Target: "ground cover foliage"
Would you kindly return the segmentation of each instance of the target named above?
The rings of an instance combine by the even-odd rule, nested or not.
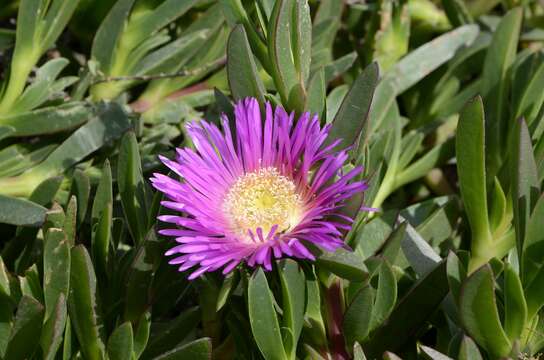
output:
[[[0,11],[0,359],[7,359],[414,359],[532,359],[544,350],[544,197],[542,193],[544,173],[544,4],[537,0],[263,0],[253,1],[231,0],[2,0]],[[153,172],[168,173],[157,155],[173,157],[176,147],[193,146],[183,125],[202,118],[219,124],[222,112],[233,118],[233,104],[249,96],[296,113],[319,114],[322,125],[331,124],[330,138],[351,149],[346,170],[361,165],[370,188],[347,201],[343,210],[356,221],[345,237],[346,249],[317,252],[317,261],[275,260],[272,271],[242,265],[226,276],[212,272],[191,281],[163,256],[173,243],[156,232],[165,226],[156,217],[172,212],[161,205],[162,194],[151,189],[149,178]]]

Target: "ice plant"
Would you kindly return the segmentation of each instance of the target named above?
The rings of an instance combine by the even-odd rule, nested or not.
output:
[[[266,104],[266,114],[263,122],[259,105],[255,99],[248,98],[235,105],[235,126],[236,134],[232,135],[227,117],[222,115],[222,131],[216,126],[205,121],[193,122],[186,127],[196,151],[189,148],[178,149],[175,161],[161,157],[162,162],[179,176],[180,181],[156,172],[151,179],[153,186],[169,198],[162,202],[163,206],[178,211],[180,215],[165,215],[158,217],[162,221],[174,224],[176,228],[160,230],[161,235],[173,236],[179,244],[168,251],[166,255],[176,255],[169,263],[179,265],[180,272],[197,266],[189,278],[193,279],[208,271],[214,271],[223,268],[223,273],[227,273],[245,260],[249,266],[263,265],[265,269],[271,269],[272,258],[292,257],[315,260],[305,243],[313,244],[327,251],[333,251],[344,245],[341,230],[349,230],[353,220],[340,212],[345,200],[367,188],[367,183],[353,179],[362,171],[358,166],[345,174],[342,170],[348,157],[346,149],[336,150],[339,140],[325,143],[330,126],[321,127],[318,118],[305,112],[297,121],[281,107],[272,108],[270,104]]]

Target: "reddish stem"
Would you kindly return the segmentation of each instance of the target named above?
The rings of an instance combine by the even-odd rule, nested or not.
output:
[[[342,286],[340,280],[335,280],[328,289],[326,293],[327,309],[328,322],[327,323],[332,355],[335,360],[346,360],[350,358],[345,348],[345,341],[342,330],[343,314],[343,301],[344,303]]]

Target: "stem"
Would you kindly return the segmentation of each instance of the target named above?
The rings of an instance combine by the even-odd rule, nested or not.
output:
[[[331,346],[330,346],[332,358],[339,360],[346,360],[350,358],[346,351],[345,346],[345,341],[342,330],[343,314],[344,308],[343,310],[344,299],[342,285],[340,279],[335,279],[326,292],[326,299],[327,315],[328,319],[327,324]]]
[[[5,114],[9,112],[19,97],[23,93],[27,79],[32,69],[34,62],[32,61],[18,61],[15,57],[10,74],[8,85],[0,101],[0,114]]]
[[[469,263],[469,274],[473,272],[493,258],[495,257],[500,259],[506,255],[515,244],[515,233],[513,229],[511,229],[500,238],[493,242],[490,237],[484,241],[473,242],[475,245],[472,250],[472,256]]]

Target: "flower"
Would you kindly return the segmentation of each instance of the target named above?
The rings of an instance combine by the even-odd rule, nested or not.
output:
[[[255,99],[249,98],[235,104],[235,138],[232,133],[226,115],[221,116],[222,131],[216,126],[205,121],[193,122],[186,127],[196,151],[189,148],[178,149],[175,161],[161,157],[161,161],[179,177],[180,181],[156,172],[151,180],[154,187],[167,196],[162,205],[181,214],[159,216],[159,220],[176,225],[175,228],[159,230],[160,234],[174,237],[179,244],[167,251],[166,256],[176,255],[169,263],[178,266],[180,271],[197,268],[188,278],[193,279],[208,271],[222,269],[225,275],[244,260],[249,266],[261,265],[270,271],[272,258],[291,257],[316,260],[304,242],[310,243],[330,252],[344,246],[341,230],[350,230],[353,220],[340,212],[345,200],[367,189],[367,183],[353,180],[363,169],[356,167],[344,174],[341,169],[348,158],[347,149],[336,151],[340,138],[325,146],[330,124],[321,128],[318,117],[305,112],[294,124],[294,113],[288,114],[279,106],[273,110],[270,104],[266,103],[266,114],[263,122],[259,105]]]

